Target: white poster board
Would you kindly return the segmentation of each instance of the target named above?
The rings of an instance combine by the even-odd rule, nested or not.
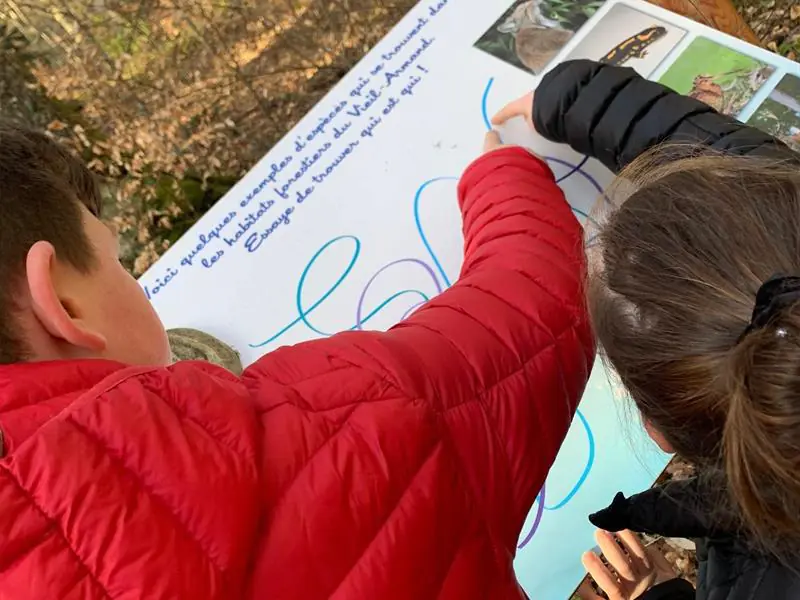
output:
[[[454,282],[461,264],[462,242],[455,190],[458,175],[479,154],[488,117],[505,103],[536,86],[542,70],[565,58],[612,56],[650,78],[659,79],[785,138],[791,144],[800,143],[800,84],[788,74],[800,75],[798,65],[652,6],[634,1],[578,2],[559,13],[542,0],[424,0],[140,280],[167,327],[197,327],[235,345],[247,363],[278,347],[350,329],[389,327]],[[582,577],[579,555],[594,544],[587,514],[604,506],[620,490],[628,494],[648,488],[668,460],[647,441],[636,418],[620,410],[603,369],[597,365],[569,435],[524,528],[515,565],[522,586],[536,599],[564,600]],[[539,138],[518,122],[503,130],[505,141],[525,144],[547,158],[581,221],[612,177],[601,165]]]

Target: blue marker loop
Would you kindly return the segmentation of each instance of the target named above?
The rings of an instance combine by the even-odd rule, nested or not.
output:
[[[576,415],[581,422],[587,437],[588,445],[588,456],[586,464],[577,482],[564,498],[564,499],[553,505],[543,507],[547,511],[554,511],[564,507],[572,500],[586,481],[595,461],[596,452],[594,436],[588,421],[580,410],[576,410]]]

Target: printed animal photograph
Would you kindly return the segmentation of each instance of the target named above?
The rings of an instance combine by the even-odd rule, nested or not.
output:
[[[750,118],[748,123],[782,140],[794,150],[800,153],[800,79],[791,75],[785,75],[778,84]]]
[[[504,61],[534,74],[540,74],[555,56],[581,27],[603,4],[603,0],[516,0],[481,37],[475,44],[476,47]]]
[[[613,65],[632,67],[644,77],[649,77],[686,34],[685,30],[622,4],[615,4],[602,18],[565,59],[590,59]]]
[[[659,81],[678,92],[700,100],[726,115],[737,116],[762,86],[774,71],[774,67],[705,38],[696,38],[661,77]]]

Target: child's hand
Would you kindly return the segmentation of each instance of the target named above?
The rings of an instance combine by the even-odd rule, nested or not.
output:
[[[533,98],[534,92],[530,92],[522,97],[508,104],[503,108],[493,117],[491,121],[493,125],[503,125],[509,120],[515,117],[522,116],[530,127],[534,129],[533,118]]]
[[[658,551],[652,548],[645,548],[633,533],[626,530],[615,535],[599,529],[596,533],[596,540],[610,568],[605,565],[599,556],[591,552],[584,553],[582,559],[584,566],[596,583],[605,593],[610,600],[635,600],[653,586],[676,577],[672,567]],[[594,591],[587,581],[578,589],[578,596],[583,600],[602,600]],[[618,544],[617,539],[622,543],[623,548]]]
[[[502,141],[498,132],[491,130],[486,134],[484,144],[483,151],[484,155],[499,149],[515,147],[513,145],[505,144]],[[529,152],[541,160],[540,156],[528,148],[523,148]]]
[[[498,132],[493,130],[491,130],[486,134],[484,142],[483,151],[484,154],[506,147],[503,143]]]

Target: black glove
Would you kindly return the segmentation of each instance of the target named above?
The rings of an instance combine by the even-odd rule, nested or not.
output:
[[[629,501],[622,492],[618,492],[615,496],[611,504],[606,508],[589,515],[589,521],[596,527],[611,532],[617,532],[630,528],[630,505]]]
[[[698,538],[709,536],[715,529],[711,518],[717,493],[697,478],[678,481],[655,487],[627,498],[621,493],[617,494],[610,506],[589,516],[592,525],[613,533],[626,529],[636,532],[667,537]]]

